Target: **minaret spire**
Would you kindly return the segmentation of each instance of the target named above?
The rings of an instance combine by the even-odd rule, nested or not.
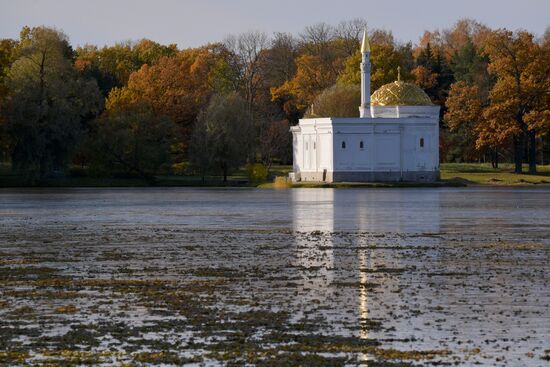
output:
[[[370,45],[369,43],[367,29],[365,28],[363,35],[363,37],[361,47],[361,53],[370,53]]]
[[[370,45],[369,43],[367,29],[365,28],[362,41],[361,48],[362,57],[361,68],[361,104],[359,108],[361,118],[371,118],[370,109],[370,76],[371,72],[370,55]]]

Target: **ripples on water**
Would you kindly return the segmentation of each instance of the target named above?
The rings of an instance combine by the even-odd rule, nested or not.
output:
[[[165,363],[202,362],[215,365],[234,359],[256,365],[283,358],[271,349],[287,352],[290,362],[305,363],[302,351],[325,359],[330,364],[366,365],[369,360],[416,364],[445,363],[496,365],[543,365],[548,357],[550,333],[550,189],[298,189],[277,191],[245,189],[169,189],[104,189],[0,190],[0,351],[19,350],[27,361],[44,359],[44,349],[83,350],[107,364],[123,361],[145,362],[154,357],[142,351],[164,351]],[[113,349],[119,352],[98,357],[99,352]],[[243,339],[235,343],[235,329]],[[248,346],[248,354],[234,345]],[[413,351],[434,351],[416,356]],[[63,358],[59,352],[49,358]],[[224,356],[219,350],[233,351]]]

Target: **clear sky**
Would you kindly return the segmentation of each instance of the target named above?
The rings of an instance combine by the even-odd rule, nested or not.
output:
[[[459,19],[466,17],[473,18],[494,28],[505,27],[513,30],[522,28],[541,36],[550,22],[550,0],[327,0],[12,0],[0,0],[0,38],[17,38],[21,27],[25,25],[34,26],[43,25],[56,27],[66,33],[74,46],[88,43],[100,45],[113,44],[118,41],[148,38],[164,44],[175,43],[181,48],[197,46],[210,42],[222,40],[228,34],[254,30],[259,30],[267,32],[289,32],[297,34],[305,27],[322,21],[336,25],[339,21],[359,17],[367,19],[369,27],[389,29],[393,32],[397,40],[417,42],[424,31],[449,27]]]

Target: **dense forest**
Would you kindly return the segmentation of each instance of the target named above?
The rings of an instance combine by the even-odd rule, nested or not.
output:
[[[306,27],[300,34],[277,33],[270,35],[257,31],[228,36],[222,42],[182,50],[175,45],[163,45],[147,39],[101,47],[89,45],[74,48],[62,31],[46,27],[22,28],[19,40],[0,39],[0,159],[27,180],[79,173],[99,176],[128,175],[151,179],[158,174],[193,175],[227,175],[243,165],[260,165],[268,171],[273,163],[290,164],[292,159],[290,127],[305,115],[338,116],[358,116],[360,73],[359,43],[366,21],[355,19],[334,25],[321,23]],[[440,155],[443,162],[514,162],[518,173],[522,172],[522,163],[529,163],[529,172],[536,172],[536,165],[550,161],[550,29],[538,36],[522,30],[492,29],[473,20],[463,19],[448,29],[427,31],[420,37],[417,44],[396,42],[390,30],[370,29],[372,72],[372,91],[396,79],[399,66],[402,78],[423,88],[435,104],[442,106],[440,124]]]

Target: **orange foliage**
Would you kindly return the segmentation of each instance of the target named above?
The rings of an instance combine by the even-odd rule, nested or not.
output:
[[[462,81],[452,84],[446,103],[447,110],[444,116],[444,120],[448,125],[451,131],[453,131],[464,125],[477,125],[481,120],[481,111],[482,113],[481,101],[478,87],[474,85],[469,85]]]
[[[169,117],[180,129],[183,139],[183,148],[186,149],[191,128],[200,110],[207,104],[210,97],[213,93],[213,88],[207,81],[211,80],[209,75],[219,56],[209,47],[190,49],[180,52],[176,57],[162,57],[153,65],[145,64],[137,71],[130,75],[127,86],[120,88],[114,88],[109,95],[106,105],[107,111],[138,103],[147,103],[152,107],[155,114]]]
[[[515,33],[505,30],[498,30],[488,35],[485,53],[491,59],[487,70],[498,79],[490,94],[491,104],[485,112],[486,118],[494,123],[508,123],[515,122],[516,127],[508,129],[511,134],[517,135],[523,132],[535,130],[539,133],[548,130],[550,126],[546,117],[548,108],[548,94],[550,90],[550,49],[533,41],[533,34],[522,31]]]
[[[415,79],[415,84],[424,89],[428,89],[436,86],[437,82],[438,74],[430,71],[425,66],[419,65],[411,71],[411,73]]]
[[[316,96],[323,90],[335,83],[337,75],[334,71],[333,67],[323,62],[319,56],[303,55],[296,59],[297,69],[296,74],[292,80],[286,82],[280,87],[271,88],[272,100],[286,101],[286,106],[290,111],[293,107],[299,110],[305,110],[313,101]]]

